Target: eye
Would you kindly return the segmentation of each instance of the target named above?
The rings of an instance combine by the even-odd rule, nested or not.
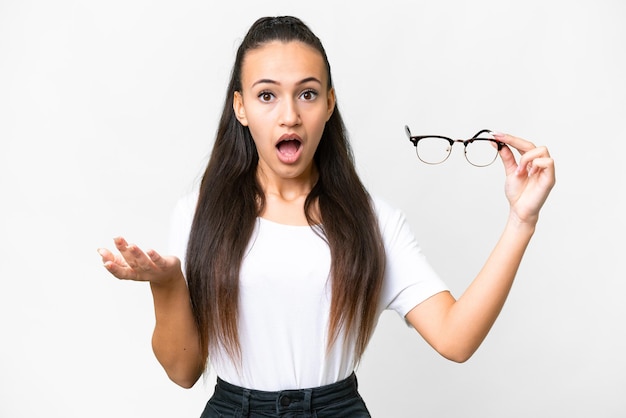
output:
[[[318,97],[318,92],[312,89],[308,89],[301,93],[300,97],[304,100],[307,101],[311,101]]]
[[[271,102],[274,97],[273,93],[272,93],[268,91],[263,91],[258,94],[259,99],[263,102]]]

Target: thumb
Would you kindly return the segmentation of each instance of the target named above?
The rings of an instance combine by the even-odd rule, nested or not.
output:
[[[507,176],[514,173],[517,169],[518,165],[512,152],[510,148],[505,144],[499,153]]]

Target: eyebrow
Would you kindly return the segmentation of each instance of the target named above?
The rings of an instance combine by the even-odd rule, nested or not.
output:
[[[281,84],[277,81],[270,79],[260,79],[253,83],[252,86],[253,87],[259,84],[270,84],[279,85]],[[304,84],[308,82],[315,82],[321,85],[322,83],[318,78],[314,77],[308,77],[301,80],[297,83],[295,84],[300,85]]]

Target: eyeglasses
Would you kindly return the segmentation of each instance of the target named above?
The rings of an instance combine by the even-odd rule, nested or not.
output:
[[[451,153],[453,145],[458,142],[464,144],[464,152],[466,160],[471,164],[478,167],[485,167],[490,165],[496,160],[498,153],[503,147],[504,143],[494,139],[490,130],[481,130],[471,138],[465,140],[457,139],[453,139],[443,136],[432,135],[412,136],[409,127],[405,126],[406,135],[416,148],[416,152],[419,159],[426,164],[436,165],[446,161]]]

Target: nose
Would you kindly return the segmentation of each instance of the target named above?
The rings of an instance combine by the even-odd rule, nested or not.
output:
[[[280,120],[280,125],[290,127],[299,125],[301,121],[300,116],[300,112],[296,102],[293,100],[284,100],[281,107]]]

